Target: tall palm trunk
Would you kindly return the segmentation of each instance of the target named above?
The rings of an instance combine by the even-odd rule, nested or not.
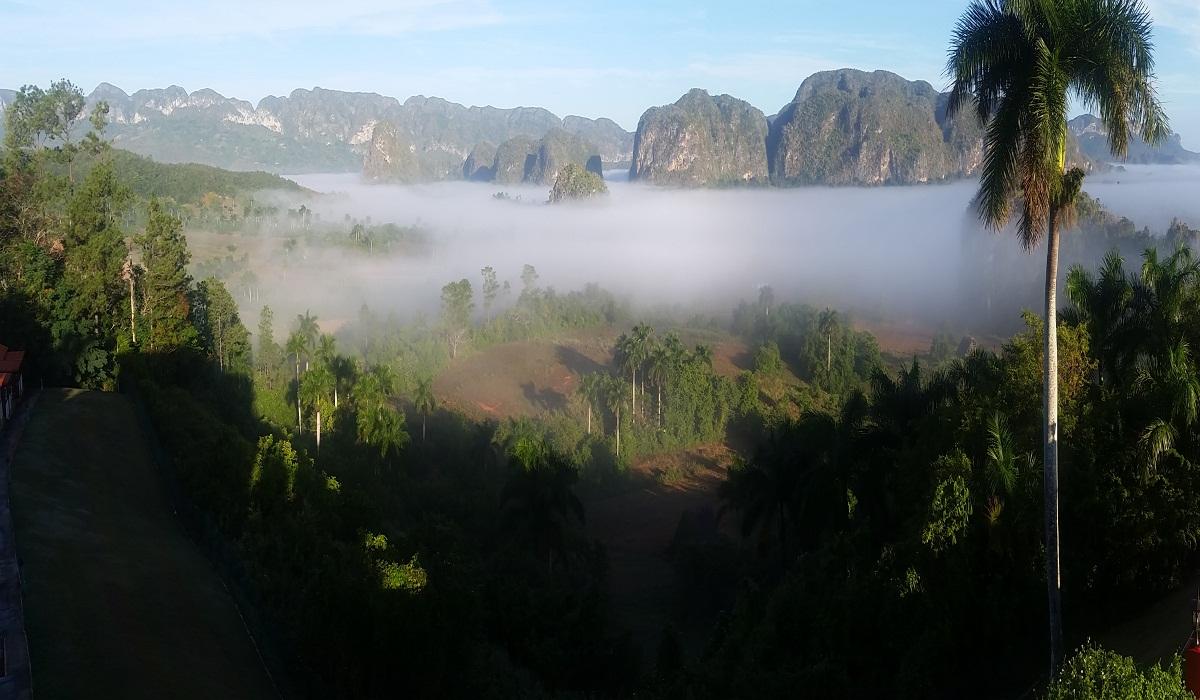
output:
[[[1051,678],[1056,673],[1062,658],[1062,627],[1059,528],[1058,447],[1058,401],[1056,303],[1059,243],[1059,233],[1056,220],[1057,209],[1052,207],[1049,218],[1045,291],[1044,366],[1044,479],[1045,555],[1049,617]]]
[[[615,431],[616,441],[616,455],[619,461],[620,451],[620,409],[618,408],[616,412],[616,427]]]
[[[636,417],[637,403],[637,387],[636,368],[631,371],[632,386],[631,389],[632,415]]]
[[[130,294],[130,313],[131,325],[132,341],[135,346],[137,342],[135,312],[135,291],[134,278],[131,273],[128,279]]]
[[[299,379],[300,373],[298,357],[295,364],[296,390],[297,397],[296,399],[298,426],[298,434],[302,434],[303,430],[302,425],[302,416],[300,394],[300,388]]]
[[[592,432],[592,406],[589,400],[587,411],[587,434],[590,436]]]
[[[422,411],[422,443],[424,443],[426,439],[426,430],[427,412]]]
[[[831,333],[827,333],[827,374],[831,369]]]
[[[319,451],[321,439],[321,431],[322,425],[321,416],[321,412],[318,407],[316,414],[316,448],[319,455]]]

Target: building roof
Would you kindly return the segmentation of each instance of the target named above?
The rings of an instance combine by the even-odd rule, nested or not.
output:
[[[23,363],[24,351],[8,351],[0,355],[0,373],[13,373],[20,372]]]
[[[10,384],[15,384],[17,375],[13,373],[0,373],[0,389],[1,389]]]
[[[21,371],[25,351],[19,351],[9,350],[7,346],[0,344],[0,373],[16,373]]]

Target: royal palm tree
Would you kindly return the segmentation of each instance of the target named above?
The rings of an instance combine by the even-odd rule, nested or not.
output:
[[[426,423],[428,415],[436,409],[436,402],[432,388],[432,381],[429,377],[417,381],[413,399],[416,409],[422,413],[422,441],[424,444],[426,437]]]
[[[1060,228],[1070,223],[1084,173],[1076,167],[1065,173],[1069,94],[1086,107],[1096,108],[1107,132],[1110,151],[1117,157],[1125,157],[1131,133],[1136,132],[1147,142],[1157,143],[1167,134],[1167,120],[1156,95],[1150,15],[1140,0],[972,0],[954,31],[946,69],[954,81],[947,107],[949,115],[972,107],[986,131],[977,207],[984,223],[997,230],[1007,225],[1019,194],[1020,214],[1016,229],[1024,248],[1031,249],[1046,238],[1043,434],[1046,556],[1051,672],[1057,670],[1062,653],[1060,557],[1059,553],[1056,292]]]
[[[604,404],[614,416],[615,426],[615,453],[619,460],[620,455],[621,433],[621,415],[626,398],[626,389],[622,379],[615,376],[605,376],[603,387],[601,391]]]
[[[630,374],[631,382],[630,388],[631,394],[631,412],[635,417],[637,411],[638,371],[645,362],[651,341],[653,329],[645,323],[634,326],[629,334],[623,334],[616,343],[615,359],[619,367]]]
[[[653,384],[656,390],[656,410],[657,414],[656,425],[661,428],[662,422],[662,391],[664,386],[674,374],[678,364],[677,358],[666,345],[660,345],[655,347],[649,356],[646,365],[645,379]]]
[[[357,363],[354,359],[341,355],[335,355],[330,359],[329,368],[334,377],[334,409],[339,407],[339,391],[341,387],[350,387],[354,385],[358,371]]]
[[[315,428],[316,446],[319,453],[323,427],[322,422],[324,416],[330,415],[328,410],[330,403],[334,381],[332,373],[326,367],[322,366],[305,373],[301,379],[298,394],[302,399],[315,413]]]
[[[302,413],[300,391],[300,363],[306,347],[304,337],[297,332],[293,332],[288,338],[285,347],[285,351],[293,358],[295,371],[296,400],[298,427],[298,432],[302,434],[303,430]]]
[[[590,373],[582,376],[578,392],[585,402],[587,407],[587,434],[591,436],[592,430],[592,418],[593,408],[599,399],[603,387],[604,379],[604,375],[597,373]]]
[[[836,310],[826,308],[820,314],[818,320],[818,325],[820,333],[825,337],[827,346],[826,361],[826,369],[827,373],[831,371],[831,352],[832,334],[836,330],[838,323],[838,315]]]
[[[308,365],[309,361],[317,349],[318,339],[320,335],[320,331],[317,318],[307,311],[303,314],[297,316],[298,327],[296,332],[303,342],[305,353],[305,371],[308,371]]]

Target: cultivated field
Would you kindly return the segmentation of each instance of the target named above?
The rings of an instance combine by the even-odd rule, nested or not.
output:
[[[76,390],[45,390],[35,408],[12,465],[12,502],[21,567],[34,690],[39,698],[268,698],[277,696],[228,593],[207,562],[178,528],[128,397]]]

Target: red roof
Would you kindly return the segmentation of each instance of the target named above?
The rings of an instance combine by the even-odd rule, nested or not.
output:
[[[3,388],[11,382],[15,382],[16,375],[11,373],[0,373],[0,388]]]

